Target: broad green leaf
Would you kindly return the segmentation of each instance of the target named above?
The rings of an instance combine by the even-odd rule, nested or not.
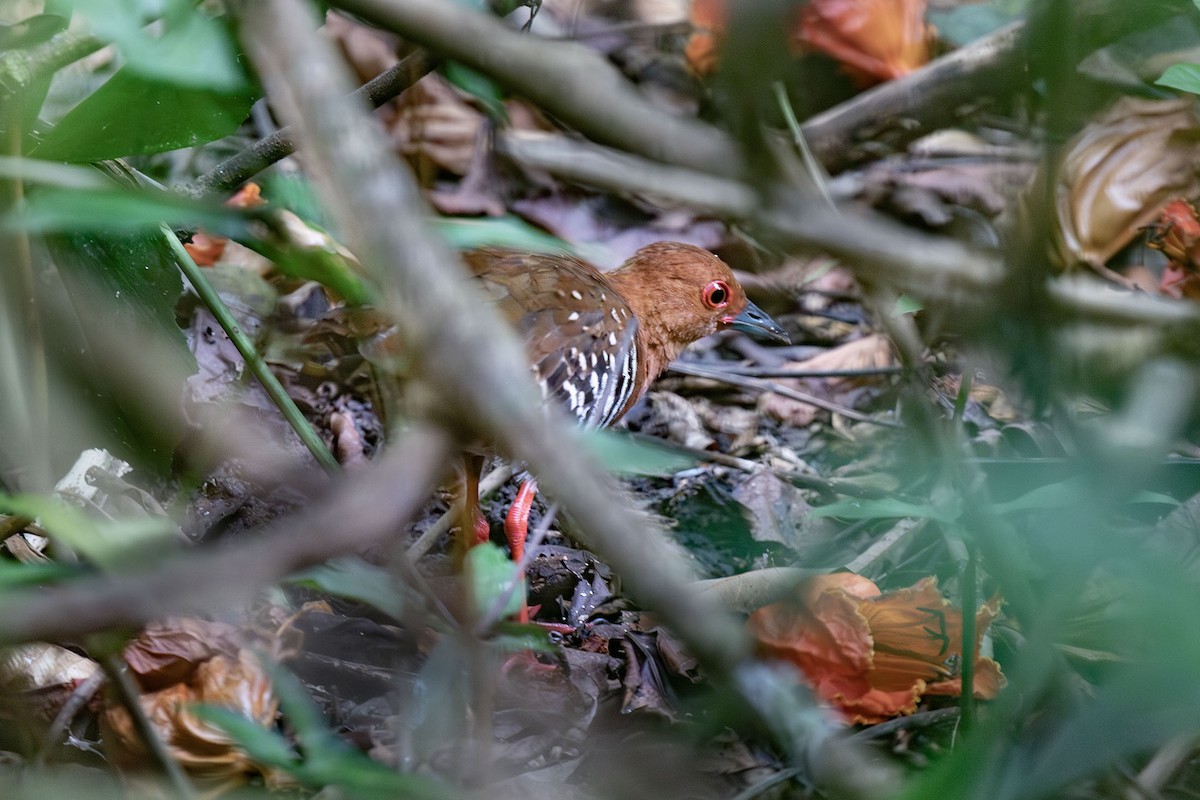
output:
[[[31,191],[23,209],[0,219],[3,228],[19,228],[29,232],[44,233],[53,232],[70,233],[85,232],[113,234],[156,233],[164,222],[178,228],[204,227],[208,230],[228,234],[242,234],[245,228],[244,217],[235,210],[165,192],[110,187],[104,189],[79,191],[56,187],[42,187]]]
[[[643,437],[638,437],[607,430],[586,430],[581,432],[585,448],[610,472],[621,475],[637,475],[665,477],[695,466],[697,462],[693,456],[675,451],[667,444]]]
[[[0,561],[0,591],[47,585],[65,580],[81,573],[81,567],[56,562],[38,563],[23,563],[7,561]]]
[[[1200,94],[1200,64],[1177,64],[1168,68],[1155,84],[1180,90],[1194,94]]]
[[[189,708],[200,719],[219,727],[229,734],[250,757],[261,764],[274,766],[287,771],[293,771],[298,763],[297,754],[285,738],[273,730],[268,730],[249,718],[228,708],[205,704],[197,704]]]
[[[843,519],[875,519],[913,517],[930,519],[943,522],[954,522],[961,513],[957,502],[941,507],[930,504],[917,504],[891,498],[879,499],[849,499],[812,509],[810,517],[835,517]]]
[[[455,61],[448,61],[439,68],[447,81],[472,97],[483,107],[491,118],[498,121],[507,121],[508,117],[503,101],[503,94],[498,84],[489,77]]]
[[[1090,502],[1094,491],[1083,478],[1073,478],[1067,480],[1038,487],[1015,499],[993,504],[993,512],[1003,514],[1023,511],[1044,510],[1084,505]],[[1128,502],[1171,505],[1179,505],[1178,501],[1168,495],[1143,490],[1130,498]]]
[[[398,619],[403,611],[403,596],[398,590],[393,576],[384,569],[356,557],[348,557],[334,560],[323,565],[295,574],[288,581],[341,597],[368,604]]]
[[[12,495],[0,494],[0,511],[36,518],[47,531],[95,564],[108,571],[129,565],[131,561],[140,560],[148,553],[159,553],[174,544],[174,526],[171,520],[146,518],[134,519],[93,520],[81,510],[52,498],[38,495]]]
[[[188,86],[144,75],[127,65],[66,114],[45,136],[33,152],[37,157],[75,162],[87,162],[168,151],[203,144],[234,133],[247,116],[258,93],[246,89],[220,90],[204,86]]]
[[[550,235],[514,216],[507,216],[493,219],[440,218],[434,220],[435,226],[441,235],[457,248],[463,250],[484,246],[492,246],[543,252],[571,252],[573,248],[567,242]]]
[[[117,46],[129,68],[148,78],[179,85],[231,92],[245,91],[248,83],[230,32],[220,20],[208,16],[203,8],[187,0],[73,0],[74,7],[94,35]],[[157,19],[155,26],[147,24]]]
[[[917,312],[923,309],[922,303],[918,300],[906,294],[897,297],[891,312],[893,318]]]
[[[470,549],[466,556],[465,571],[472,593],[477,615],[481,617],[489,614],[497,603],[503,603],[499,616],[508,616],[518,612],[524,601],[524,584],[514,585],[518,578],[516,566],[500,548],[488,541]]]

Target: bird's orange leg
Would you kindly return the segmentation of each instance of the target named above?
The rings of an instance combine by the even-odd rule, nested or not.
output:
[[[480,456],[471,454],[463,454],[462,507],[459,519],[459,538],[455,548],[455,563],[460,566],[467,550],[490,539],[490,528],[479,507],[479,481],[484,459]]]
[[[505,519],[504,529],[510,547],[511,559],[519,565],[523,560],[526,540],[528,533],[528,521],[533,501],[536,497],[537,489],[536,481],[530,477],[522,483]],[[528,623],[530,616],[528,606],[523,602],[517,616],[517,622]]]
[[[520,563],[523,559],[525,544],[528,533],[528,521],[533,501],[537,492],[537,482],[531,478],[523,482],[506,517],[504,526],[506,537],[509,543],[512,561]]]

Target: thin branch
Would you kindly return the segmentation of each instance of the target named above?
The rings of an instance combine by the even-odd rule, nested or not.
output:
[[[671,372],[718,381],[753,390],[770,392],[858,421],[894,428],[903,427],[894,421],[871,416],[842,405],[791,388],[775,382],[732,374],[722,369],[715,369],[685,362],[675,361],[668,367]]]
[[[194,196],[228,193],[268,167],[294,153],[295,143],[292,130],[286,127],[257,142],[246,150],[226,160],[192,182],[185,190]],[[437,62],[423,51],[416,51],[359,88],[354,94],[364,99],[376,108],[405,92],[435,68]]]

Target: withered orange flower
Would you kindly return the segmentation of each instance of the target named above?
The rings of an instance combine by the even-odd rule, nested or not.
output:
[[[841,62],[844,68],[859,85],[864,86],[901,77],[926,63],[930,57],[930,42],[934,32],[924,22],[927,0],[811,0],[802,8],[799,40],[810,48],[824,52]]]
[[[812,577],[800,586],[797,601],[773,604],[756,611],[747,622],[763,653],[797,664],[820,699],[838,709],[847,722],[869,724],[912,712],[925,694],[958,695],[962,690],[956,668],[962,657],[962,615],[938,592],[936,578],[928,577],[907,588],[883,594],[874,583],[860,576],[844,573]],[[978,655],[980,638],[999,613],[1000,599],[994,598],[980,608],[976,615],[974,694],[981,699],[993,698],[1006,682],[996,661]]]
[[[820,51],[841,62],[843,68],[861,88],[905,75],[926,63],[930,57],[930,44],[936,32],[924,22],[927,0],[808,0],[790,24],[789,48],[794,55],[809,51]],[[701,75],[711,74],[717,63],[719,50],[728,22],[728,0],[692,0],[689,18],[693,29],[685,48],[685,58],[694,71]]]

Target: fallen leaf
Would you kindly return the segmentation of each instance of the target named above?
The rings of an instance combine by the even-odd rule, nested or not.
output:
[[[750,615],[747,625],[764,653],[797,664],[820,699],[836,708],[848,722],[870,724],[914,712],[923,695],[961,693],[961,679],[954,673],[962,657],[962,615],[938,592],[936,578],[928,577],[905,589],[884,593],[870,580],[847,572],[809,578],[800,585],[793,600],[764,607]],[[974,693],[978,698],[991,699],[1006,683],[999,667],[992,659],[978,655],[979,645],[989,625],[999,614],[1000,599],[992,598],[976,613]]]
[[[1057,173],[1055,192],[1056,232],[1056,256],[1066,269],[1080,264],[1099,269],[1151,222],[1173,198],[1200,196],[1200,180],[1194,166],[1200,158],[1200,124],[1192,99],[1152,100],[1124,97],[1087,126],[1068,143]]]

